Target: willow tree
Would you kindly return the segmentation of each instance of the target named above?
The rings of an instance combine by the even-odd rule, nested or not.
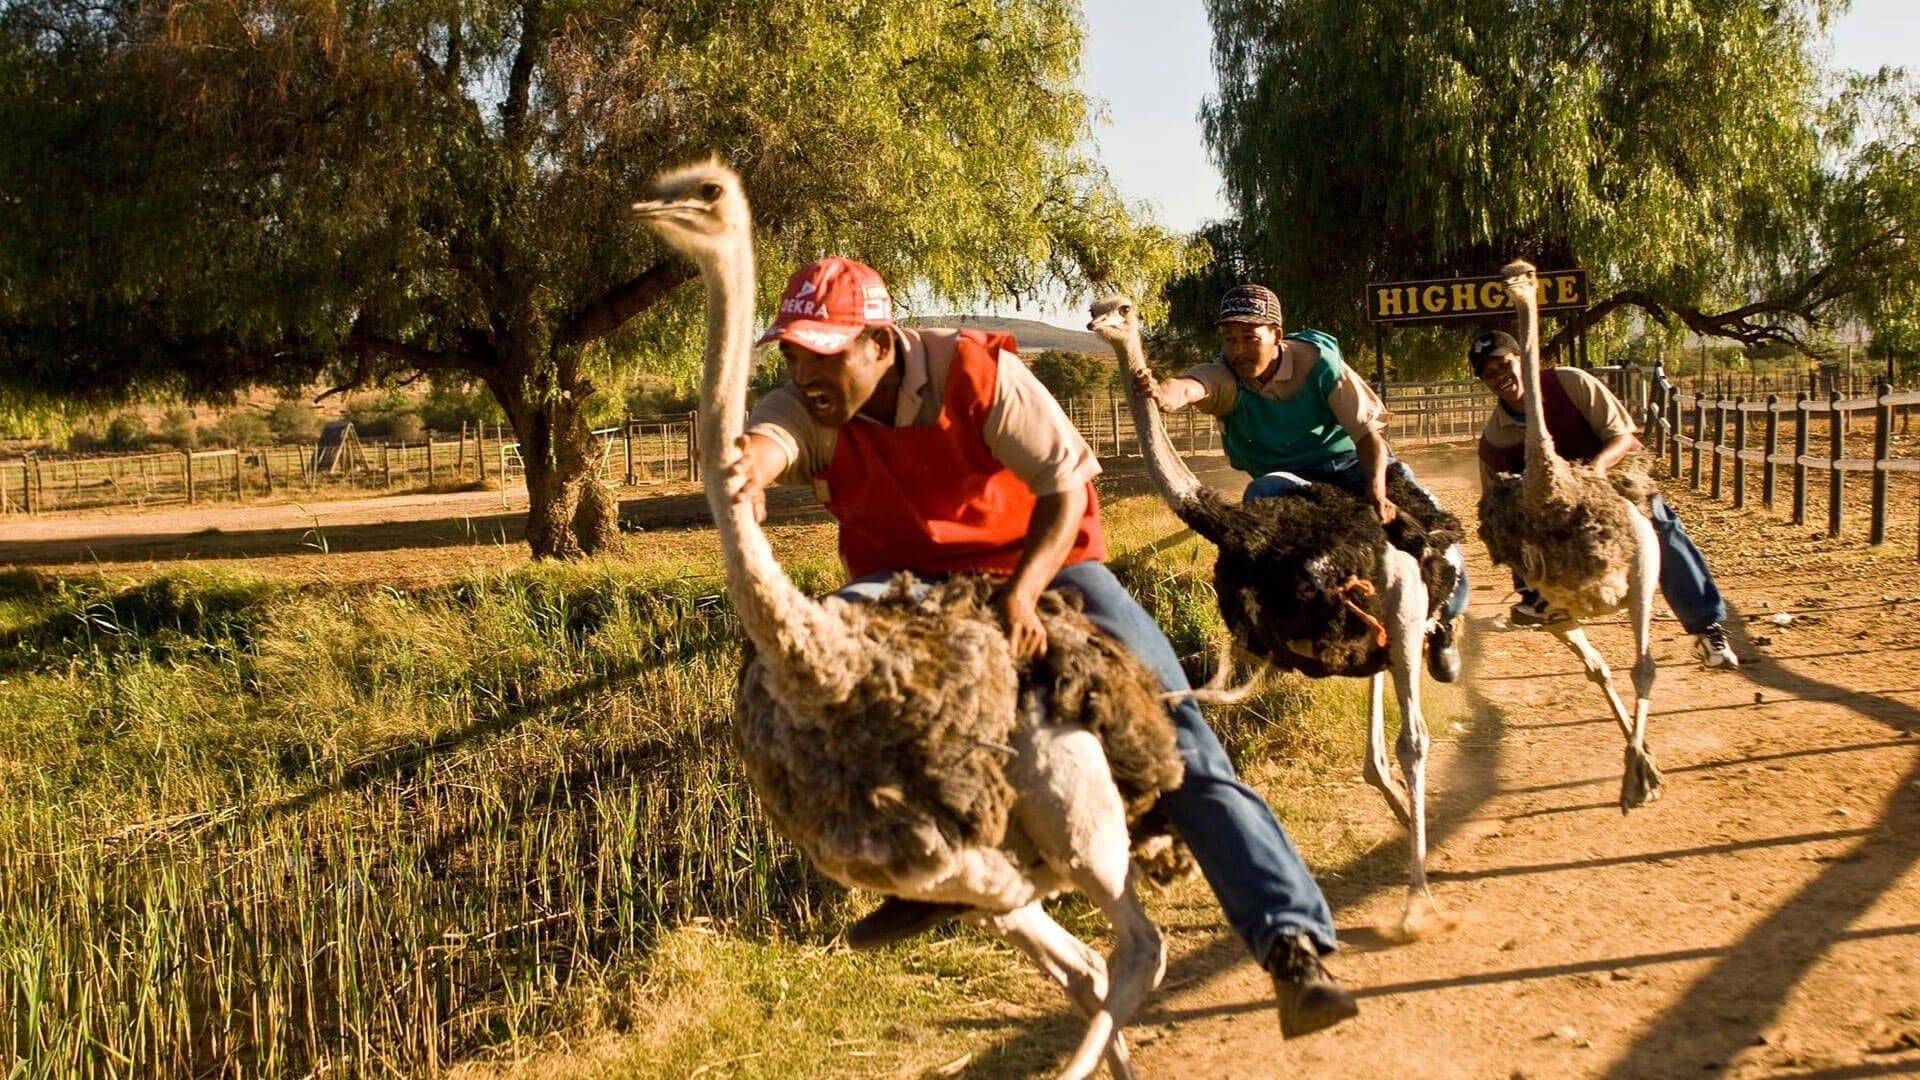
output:
[[[1239,222],[1248,260],[1307,318],[1353,333],[1363,327],[1362,290],[1367,281],[1489,271],[1513,255],[1589,269],[1599,299],[1584,316],[1563,325],[1563,337],[1628,307],[1703,335],[1802,344],[1808,329],[1847,315],[1889,318],[1913,309],[1916,273],[1913,126],[1892,75],[1845,82],[1822,67],[1818,32],[1842,0],[1210,0],[1218,92],[1203,108],[1203,124]]]
[[[1079,5],[1056,0],[653,0],[10,0],[0,20],[0,384],[14,395],[116,396],[157,390],[199,399],[261,382],[293,386],[331,375],[342,387],[450,371],[483,381],[500,400],[523,447],[531,505],[527,537],[536,556],[571,556],[611,538],[610,508],[590,474],[586,402],[609,364],[686,354],[693,267],[670,256],[623,212],[659,168],[716,153],[740,167],[755,201],[770,276],[799,259],[835,249],[872,261],[904,292],[946,300],[1018,298],[1128,272],[1138,289],[1179,264],[1187,250],[1121,201],[1087,152]]]

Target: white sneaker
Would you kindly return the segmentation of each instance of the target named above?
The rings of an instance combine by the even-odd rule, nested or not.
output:
[[[1731,648],[1726,632],[1722,625],[1715,623],[1706,630],[1696,635],[1694,650],[1696,656],[1706,668],[1737,668],[1740,661]]]

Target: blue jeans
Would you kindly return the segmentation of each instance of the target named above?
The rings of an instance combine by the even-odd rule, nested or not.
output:
[[[1194,855],[1234,931],[1242,938],[1255,960],[1264,963],[1281,934],[1301,934],[1324,953],[1334,949],[1336,942],[1329,906],[1305,864],[1263,797],[1237,779],[1230,759],[1189,696],[1169,708],[1186,773],[1181,788],[1162,796],[1158,804]],[[1173,649],[1159,627],[1102,562],[1084,561],[1063,567],[1050,584],[1074,586],[1085,598],[1084,611],[1090,621],[1127,647],[1157,675],[1164,689],[1173,693],[1191,689]],[[884,594],[891,571],[859,578],[835,592],[843,598],[871,601]]]
[[[1727,618],[1727,609],[1704,558],[1663,496],[1657,493],[1651,499],[1651,518],[1660,546],[1660,591],[1685,631],[1697,635]],[[1531,603],[1538,598],[1524,585],[1516,571],[1514,585]]]
[[[1253,479],[1243,492],[1243,504],[1261,498],[1276,497],[1317,482],[1337,486],[1362,499],[1370,501],[1369,478],[1356,453],[1346,452],[1315,464],[1267,474]],[[1457,569],[1456,584],[1443,605],[1441,615],[1449,620],[1464,613],[1469,603],[1469,584],[1460,547],[1457,543],[1448,548],[1445,557]],[[1420,487],[1411,469],[1396,459],[1388,466],[1402,469],[1409,483]]]

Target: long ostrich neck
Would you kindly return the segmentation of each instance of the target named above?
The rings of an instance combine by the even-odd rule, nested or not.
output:
[[[1135,427],[1141,438],[1142,452],[1151,475],[1162,497],[1177,511],[1194,499],[1201,486],[1197,479],[1176,452],[1167,433],[1159,408],[1136,390],[1133,376],[1148,370],[1139,334],[1135,329],[1109,340],[1123,368],[1122,383]]]
[[[753,304],[755,277],[752,250],[744,244],[740,254],[704,268],[708,312],[707,341],[701,393],[702,419],[698,437],[705,492],[720,538],[729,593],[744,628],[763,660],[772,664],[777,672],[817,684],[837,681],[848,665],[827,662],[848,651],[849,637],[845,625],[794,586],[776,560],[750,505],[733,501],[726,490],[726,464],[744,427],[745,403],[755,332]]]
[[[1521,359],[1521,375],[1524,387],[1523,411],[1525,423],[1525,459],[1524,480],[1529,497],[1544,498],[1552,495],[1557,475],[1566,467],[1559,457],[1546,423],[1541,384],[1537,293],[1531,287],[1515,291],[1514,296],[1524,337]]]

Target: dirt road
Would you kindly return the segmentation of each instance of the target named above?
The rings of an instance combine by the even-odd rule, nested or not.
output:
[[[1142,1075],[1173,1077],[1631,1077],[1764,1076],[1869,1077],[1920,1074],[1920,593],[1920,573],[1907,550],[1876,554],[1750,513],[1726,510],[1682,491],[1670,493],[1745,623],[1735,642],[1748,663],[1734,674],[1700,670],[1674,621],[1655,622],[1659,675],[1650,740],[1669,778],[1664,799],[1624,819],[1617,807],[1622,738],[1572,655],[1544,633],[1495,629],[1506,603],[1504,578],[1469,544],[1475,582],[1466,677],[1472,716],[1434,755],[1435,894],[1460,927],[1439,938],[1398,945],[1375,928],[1397,924],[1404,898],[1403,846],[1397,835],[1362,861],[1323,876],[1345,943],[1334,970],[1364,997],[1358,1021],[1288,1045],[1278,1038],[1268,981],[1220,934],[1188,935],[1137,1035]],[[1420,473],[1448,505],[1469,510],[1476,499],[1471,473],[1426,462]],[[1629,633],[1617,620],[1594,631],[1596,644],[1623,673],[1631,658]],[[1178,922],[1205,925],[1215,917],[1199,907]],[[1353,800],[1380,802],[1356,776]],[[1794,617],[1783,627],[1765,620],[1783,610]]]

